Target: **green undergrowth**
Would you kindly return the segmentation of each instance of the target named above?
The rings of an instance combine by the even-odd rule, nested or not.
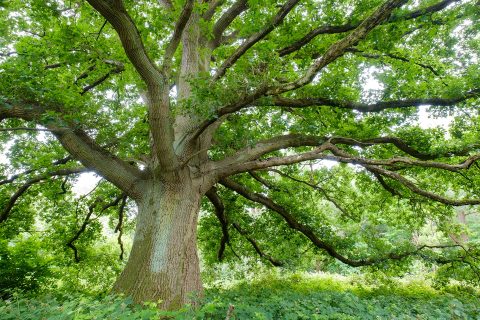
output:
[[[155,303],[148,303],[142,307],[133,305],[132,301],[127,298],[108,296],[104,297],[75,294],[65,295],[44,295],[40,297],[30,297],[23,295],[15,295],[7,301],[0,302],[0,319],[110,319],[225,319],[230,305],[235,307],[229,319],[480,319],[480,300],[477,292],[458,287],[439,291],[415,282],[404,284],[398,283],[373,287],[343,279],[338,279],[331,277],[309,277],[291,276],[284,278],[268,276],[252,281],[241,282],[229,287],[208,288],[200,307],[195,310],[188,305],[178,312],[166,312],[158,310]]]

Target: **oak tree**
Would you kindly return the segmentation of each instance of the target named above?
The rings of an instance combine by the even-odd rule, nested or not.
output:
[[[253,253],[274,266],[285,266],[311,252],[353,267],[374,266],[420,259],[478,273],[478,249],[457,240],[439,242],[418,240],[413,235],[432,222],[445,236],[459,231],[451,226],[454,208],[479,204],[479,87],[480,12],[477,0],[344,0],[340,1],[176,0],[143,1],[117,0],[26,0],[0,0],[0,139],[10,159],[2,168],[0,222],[3,226],[27,219],[30,225],[42,219],[52,223],[71,213],[40,199],[42,195],[56,202],[62,194],[71,194],[72,177],[91,170],[110,183],[111,199],[99,198],[89,204],[86,217],[65,243],[80,258],[76,245],[95,212],[119,208],[120,218],[116,231],[122,228],[123,211],[128,203],[136,205],[136,229],[129,259],[112,290],[132,296],[136,302],[162,299],[164,308],[175,309],[187,302],[192,293],[202,293],[197,242],[200,238],[205,259],[234,259],[241,253]],[[419,110],[428,107],[430,116],[451,118],[448,131],[419,125]],[[57,213],[48,219],[41,212],[47,207]],[[198,227],[200,208],[205,212]],[[34,188],[42,183],[49,188]]]

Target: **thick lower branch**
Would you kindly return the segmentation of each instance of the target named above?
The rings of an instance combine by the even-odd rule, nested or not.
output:
[[[133,198],[139,197],[138,182],[141,180],[142,174],[136,167],[125,162],[101,147],[84,132],[80,130],[70,130],[64,130],[56,131],[55,135],[63,146],[74,158],[78,160],[86,167],[96,172]]]
[[[393,167],[406,166],[413,166],[429,168],[433,168],[455,172],[469,168],[480,159],[480,154],[472,155],[459,164],[451,164],[427,160],[469,155],[470,151],[478,149],[478,145],[472,145],[442,152],[428,153],[418,151],[401,139],[394,137],[382,137],[366,139],[355,139],[343,137],[323,137],[292,134],[259,141],[255,145],[239,150],[231,156],[224,159],[206,164],[204,170],[208,172],[213,172],[217,176],[221,177],[243,172],[277,166],[297,163],[312,160],[329,160],[346,163],[376,165]],[[375,145],[392,144],[401,151],[414,158],[398,156],[387,159],[370,159],[354,156],[335,146],[340,144],[367,148]],[[272,152],[284,149],[303,146],[318,146],[314,150],[298,154],[261,159],[261,157]],[[334,155],[325,154],[324,151],[332,151]]]
[[[52,132],[66,150],[70,153],[72,157],[79,161],[86,167],[95,171],[109,181],[122,190],[128,193],[130,197],[134,198],[139,195],[136,189],[136,184],[141,180],[142,172],[133,166],[125,162],[96,143],[85,131],[71,127],[68,122],[63,119],[63,115],[61,107],[57,106],[42,106],[30,101],[17,101],[14,103],[10,101],[0,100],[0,121],[7,118],[17,118],[29,121],[35,121],[44,126]],[[48,110],[60,114],[58,117],[50,118],[46,124],[42,117]]]

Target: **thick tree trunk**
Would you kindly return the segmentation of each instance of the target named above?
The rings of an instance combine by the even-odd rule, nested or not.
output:
[[[201,195],[199,190],[189,179],[182,179],[173,183],[151,182],[146,188],[143,198],[138,201],[138,213],[136,230],[132,249],[126,267],[115,283],[113,290],[131,297],[137,302],[154,301],[162,300],[161,305],[164,309],[177,309],[182,305],[190,301],[191,296],[202,293],[202,288],[196,242],[197,234],[197,221]]]

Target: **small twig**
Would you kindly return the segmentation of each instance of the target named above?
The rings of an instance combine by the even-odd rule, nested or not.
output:
[[[230,320],[234,313],[234,305],[230,304],[228,308],[227,313],[225,320]]]
[[[101,34],[107,23],[107,20],[105,20],[97,34],[96,40],[97,42]]]
[[[75,245],[74,242],[78,240],[82,233],[85,231],[88,224],[96,206],[101,200],[101,198],[97,198],[89,207],[89,210],[80,228],[75,234],[69,241],[66,245],[71,248],[74,252],[74,258],[76,263],[80,262],[80,259],[78,254],[78,250]]]
[[[124,246],[122,240],[123,231],[123,227],[124,211],[126,206],[127,196],[123,195],[122,201],[118,211],[118,223],[115,229],[115,232],[119,232],[117,239],[120,249],[121,253],[120,251],[119,259],[122,260],[124,259]]]
[[[66,64],[62,62],[58,62],[60,63],[56,63],[48,65],[47,65],[43,68],[47,70],[50,69],[55,69],[60,67]]]
[[[65,194],[67,193],[66,184],[68,182],[68,178],[70,177],[66,176],[63,180],[61,186],[62,191],[57,194],[60,195]]]
[[[111,76],[115,74],[122,73],[125,69],[124,65],[120,63],[112,63],[105,60],[104,62],[115,66],[115,68],[111,70],[96,80],[91,84],[84,87],[80,93],[82,95],[83,95],[92,89],[103,83],[105,81]]]

